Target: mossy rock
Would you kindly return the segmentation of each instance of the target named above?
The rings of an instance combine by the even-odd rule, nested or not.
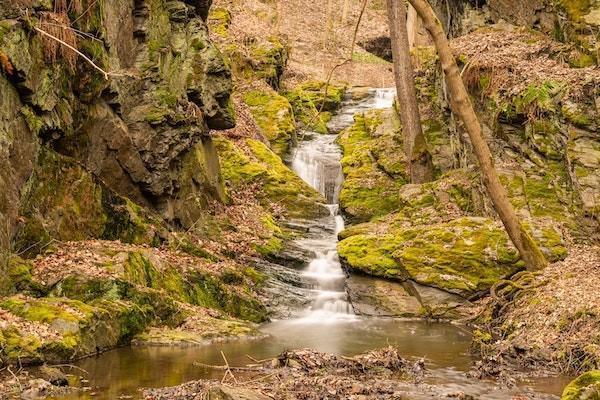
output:
[[[94,238],[111,240],[118,239],[131,243],[157,244],[161,241],[159,233],[165,230],[162,221],[127,199],[118,195],[85,170],[72,159],[58,154],[50,150],[42,148],[38,158],[38,163],[28,184],[28,189],[22,199],[21,214],[25,220],[17,235],[17,249],[26,249],[27,254],[34,254],[53,240],[82,240]]]
[[[290,170],[276,154],[270,150],[268,146],[257,140],[249,139],[237,143],[225,138],[216,138],[216,144],[220,159],[223,176],[227,185],[232,188],[237,188],[259,183],[262,191],[259,195],[260,202],[268,209],[273,202],[277,203],[285,209],[290,217],[307,218],[324,215],[327,211],[323,205],[325,201],[316,191]]]
[[[227,37],[230,25],[232,20],[232,16],[230,12],[226,8],[218,7],[212,7],[209,12],[208,18],[207,22],[212,33],[222,37]]]
[[[524,266],[519,259],[518,253],[511,244],[504,230],[491,220],[471,217],[458,219],[438,225],[392,230],[384,234],[364,233],[348,237],[339,243],[338,250],[343,261],[351,270],[385,278],[402,280],[409,277],[419,283],[466,296],[489,289],[494,283],[515,273]]]
[[[272,150],[278,155],[283,158],[292,144],[296,141],[296,127],[293,110],[288,100],[274,92],[260,91],[249,91],[244,94],[244,101],[248,106],[252,115],[260,129],[264,137],[270,142]]]
[[[327,124],[332,112],[338,109],[343,99],[345,91],[345,87],[338,86],[330,84],[325,92],[326,82],[308,82],[298,86],[292,90],[285,92],[284,95],[289,101],[293,107],[295,118],[302,129],[309,130],[324,134],[328,133]]]
[[[461,217],[444,222],[415,226],[403,224],[398,225],[373,222],[359,225],[341,233],[342,240],[338,245],[338,251],[343,262],[349,268],[357,272],[395,280],[402,280],[409,278],[421,284],[434,287],[466,297],[487,290],[496,282],[511,276],[525,266],[502,226],[497,222],[481,217]],[[529,230],[546,256],[552,261],[563,259],[566,255],[566,250],[560,233],[551,227],[533,225]]]
[[[595,370],[584,373],[570,383],[564,390],[562,394],[561,400],[600,400],[600,370]]]
[[[261,80],[268,84],[271,88],[277,91],[280,89],[281,79],[287,65],[289,54],[289,50],[288,46],[283,39],[277,36],[271,36],[264,40],[250,37],[246,39],[243,47],[235,43],[229,43],[222,47],[225,53],[229,58],[234,76],[240,79],[251,82],[257,80]]]
[[[47,339],[19,330],[18,326],[1,330],[7,346],[0,350],[0,358],[10,363],[22,359],[25,363],[46,362],[60,362],[88,355],[111,348],[127,341],[127,338],[138,333],[145,328],[147,321],[142,309],[126,302],[103,302],[92,306],[78,301],[65,298],[39,298],[12,297],[0,299],[0,308],[7,310],[29,322],[46,325],[60,336]]]
[[[399,189],[409,181],[406,172],[406,165],[399,128],[391,117],[392,112],[386,112],[384,117],[384,111],[374,111],[356,115],[354,124],[339,135],[338,141],[342,148],[343,156],[341,161],[343,172],[345,177],[340,194],[340,203],[343,210],[350,218],[352,222],[360,222],[367,221],[374,217],[381,216],[400,208]]]

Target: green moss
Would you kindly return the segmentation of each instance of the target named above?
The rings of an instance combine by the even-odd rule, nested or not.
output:
[[[210,308],[219,309],[226,312],[231,315],[242,319],[254,322],[264,322],[267,318],[267,312],[263,305],[255,299],[231,290],[228,290],[225,286],[217,277],[197,272],[188,277],[189,281],[192,285],[193,291],[192,296],[194,304]]]
[[[511,275],[522,267],[517,251],[511,245],[504,231],[491,221],[483,218],[461,218],[446,223],[415,228],[396,229],[385,235],[375,235],[367,233],[349,237],[339,243],[338,249],[340,256],[351,269],[372,275],[403,280],[405,272],[416,282],[465,295],[488,289],[498,280]]]
[[[40,352],[41,342],[34,336],[20,333],[15,327],[9,327],[5,329],[0,329],[0,360],[7,362],[14,360],[21,360],[26,363],[29,361],[38,361],[41,357]]]
[[[253,283],[257,285],[261,285],[265,282],[267,281],[268,277],[264,274],[251,267],[246,267],[243,272],[244,276],[248,277]]]
[[[355,52],[352,57],[352,60],[355,62],[369,64],[384,64],[388,65],[391,63],[371,53],[367,52]]]
[[[244,144],[247,148],[249,154],[245,153],[240,145],[224,138],[216,138],[215,142],[219,155],[222,173],[226,183],[229,187],[236,188],[258,183],[263,191],[259,196],[259,201],[268,209],[273,202],[277,203],[284,207],[290,216],[303,217],[317,216],[324,214],[324,208],[319,204],[325,201],[316,191],[303,181],[286,166],[279,157],[260,141],[248,139]]]
[[[20,112],[24,117],[28,127],[32,133],[36,135],[40,132],[43,126],[43,120],[39,117],[36,114],[28,105],[21,107]]]
[[[293,108],[296,121],[301,125],[303,129],[312,130],[318,133],[329,133],[326,124],[330,117],[329,113],[334,111],[340,106],[344,96],[345,88],[331,84],[327,88],[327,92],[325,93],[326,82],[307,82],[284,94],[290,102]],[[321,114],[325,112],[328,114]]]
[[[345,178],[340,195],[340,203],[344,211],[356,222],[365,221],[377,216],[384,215],[400,207],[399,189],[407,182],[404,154],[398,131],[392,127],[387,132],[375,133],[382,123],[382,111],[377,111],[361,115],[356,115],[354,124],[340,135],[338,139],[343,151],[342,167]]]
[[[66,240],[83,240],[93,238],[115,240],[119,239],[131,243],[159,244],[158,233],[163,223],[127,199],[121,197],[113,192],[72,159],[60,155],[42,147],[34,173],[28,184],[28,190],[23,197],[20,211],[26,222],[22,226],[17,236],[17,249],[27,249],[26,255],[35,254],[53,239]]]
[[[600,399],[600,371],[595,370],[584,373],[574,380],[564,389],[561,400],[596,400]]]
[[[251,113],[265,138],[268,139],[274,152],[282,157],[287,153],[289,146],[295,142],[296,138],[296,127],[293,110],[290,104],[286,98],[273,92],[257,91],[249,91],[244,94],[244,101],[249,107]]]
[[[32,286],[32,277],[31,275],[32,263],[21,258],[17,256],[12,256],[8,261],[7,274],[11,284],[16,290],[21,291],[28,289]]]
[[[231,13],[227,9],[223,8],[211,8],[209,13],[208,20],[209,26],[212,32],[219,36],[224,37],[228,36],[228,32],[232,19]]]

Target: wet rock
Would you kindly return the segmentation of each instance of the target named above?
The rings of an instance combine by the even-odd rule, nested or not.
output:
[[[370,316],[399,317],[432,317],[446,319],[461,318],[461,314],[456,310],[459,305],[464,304],[464,299],[459,296],[434,288],[423,286],[409,280],[410,287],[406,287],[402,283],[353,274],[346,280],[347,290],[355,314]]]
[[[561,400],[593,400],[600,399],[600,371],[595,370],[584,373],[574,380],[564,389]]]
[[[41,377],[49,382],[55,386],[68,386],[69,384],[67,375],[63,373],[60,369],[55,368],[45,365],[40,368],[40,373]]]

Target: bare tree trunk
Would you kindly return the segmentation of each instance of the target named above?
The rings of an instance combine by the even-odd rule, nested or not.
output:
[[[431,158],[427,150],[420,119],[420,115],[417,100],[413,69],[411,61],[410,48],[406,26],[407,9],[404,0],[387,0],[388,14],[394,66],[394,71],[399,107],[399,111],[404,139],[404,147],[407,158],[410,177],[412,183],[422,183],[432,179],[432,169]]]
[[[332,40],[333,26],[333,0],[327,0],[326,17],[326,25],[324,43],[322,48],[327,49]]]
[[[472,143],[474,151],[479,161],[483,179],[495,209],[504,225],[510,238],[519,252],[528,269],[533,271],[541,269],[547,266],[547,262],[536,243],[523,228],[508,197],[505,189],[502,185],[494,166],[491,152],[482,134],[482,129],[464,84],[447,38],[441,24],[427,0],[409,0],[421,18],[425,27],[430,34],[436,46],[450,95],[453,112],[461,119]]]
[[[342,26],[345,26],[347,22],[349,10],[349,4],[350,0],[344,0],[342,12],[341,22]]]
[[[411,49],[415,47],[417,35],[420,27],[420,23],[418,15],[415,9],[409,3],[408,7],[407,24],[407,28],[409,44]]]

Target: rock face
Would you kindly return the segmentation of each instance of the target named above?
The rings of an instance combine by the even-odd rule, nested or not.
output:
[[[186,226],[190,226],[209,200],[225,201],[223,182],[219,173],[217,156],[208,133],[210,129],[227,129],[234,125],[234,116],[230,104],[231,74],[220,53],[210,40],[205,22],[210,1],[142,1],[130,2],[114,0],[89,4],[89,9],[80,15],[65,15],[52,12],[51,6],[33,4],[29,10],[32,17],[29,24],[22,23],[19,12],[2,2],[3,18],[11,17],[0,22],[0,54],[3,58],[0,132],[3,164],[11,166],[0,179],[9,190],[3,193],[2,227],[10,227],[0,235],[3,249],[15,233],[16,207],[20,197],[37,188],[24,186],[32,171],[41,145],[73,159],[115,192],[157,212],[170,221]],[[48,19],[71,18],[77,29],[94,34],[99,39],[73,39],[80,51],[109,73],[108,79],[81,57],[65,58],[65,52],[53,50],[58,44],[34,29],[53,32]],[[199,172],[193,176],[185,173],[186,169]]]

